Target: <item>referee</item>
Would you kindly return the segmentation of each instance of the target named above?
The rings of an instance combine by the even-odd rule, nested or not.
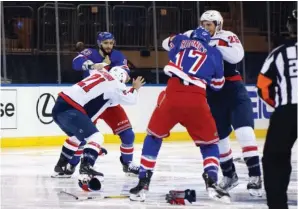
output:
[[[287,188],[290,180],[291,168],[291,150],[297,138],[297,98],[298,94],[297,87],[297,66],[297,10],[294,10],[288,18],[287,25],[290,34],[290,38],[283,44],[273,50],[269,55],[264,64],[258,77],[257,86],[259,95],[266,103],[275,108],[275,110],[270,119],[270,124],[268,130],[264,147],[262,162],[263,162],[264,182],[267,198],[267,204],[270,209],[288,209],[287,198]]]

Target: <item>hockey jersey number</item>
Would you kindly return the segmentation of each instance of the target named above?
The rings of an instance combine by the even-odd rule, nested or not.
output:
[[[234,36],[228,36],[228,38],[231,44],[232,43],[240,43],[240,41],[236,35],[232,35]]]
[[[189,71],[188,72],[195,75],[199,70],[201,66],[202,66],[205,61],[207,57],[207,55],[206,54],[201,52],[197,50],[190,50],[188,54],[188,57],[192,58],[196,58],[195,60],[189,69]],[[183,69],[182,65],[182,61],[183,61],[186,50],[179,52],[176,56],[176,62],[175,64],[181,68],[182,69]]]
[[[114,80],[112,76],[109,73],[102,71],[101,74],[97,73],[98,74],[93,74],[93,75],[83,80],[76,84],[83,88],[84,91],[87,92],[88,92],[94,87],[100,83],[105,81],[106,80],[110,80],[108,81]]]
[[[90,77],[83,80],[78,83],[79,86],[82,87],[85,92],[89,92],[93,87],[106,80],[105,79],[105,78],[101,76],[103,75],[97,74],[95,74]]]

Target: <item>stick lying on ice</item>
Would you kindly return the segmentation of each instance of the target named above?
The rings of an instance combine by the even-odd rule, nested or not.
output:
[[[74,194],[68,192],[62,191],[60,191],[61,194],[65,194],[74,198],[77,200],[85,200],[100,199],[104,199],[115,198],[119,199],[124,198],[129,198],[129,195],[115,195],[99,196],[78,196]]]

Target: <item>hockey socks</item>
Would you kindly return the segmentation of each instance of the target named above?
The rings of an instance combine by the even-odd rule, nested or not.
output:
[[[73,157],[75,152],[77,151],[80,144],[81,143],[79,139],[76,138],[78,137],[73,136],[71,137],[69,137],[64,143],[62,149],[61,156],[62,154],[65,158],[69,159],[73,159],[71,158]]]
[[[149,170],[153,170],[155,166],[157,157],[162,144],[162,140],[161,138],[157,138],[151,135],[147,135],[144,142],[142,151],[141,162],[140,170],[139,174],[139,178],[145,178],[146,176],[146,171]]]
[[[129,164],[132,161],[133,157],[134,148],[133,143],[134,143],[135,135],[131,128],[129,129],[128,129],[119,133],[119,138],[120,136],[121,140],[122,143],[120,147],[121,155],[122,159],[125,164]]]
[[[97,132],[87,138],[87,143],[84,147],[83,154],[84,161],[85,159],[89,164],[93,166],[94,165],[97,158],[99,154],[101,148],[102,142],[103,144],[104,139],[103,135],[99,132]]]
[[[220,162],[220,166],[224,177],[225,176],[231,178],[232,178],[234,173],[236,172],[235,167],[233,162],[233,158],[230,159],[224,162]]]
[[[83,144],[82,142],[78,149],[74,154],[74,155],[70,161],[68,162],[73,166],[77,166],[79,164],[81,156],[83,153],[84,146],[86,143],[84,140]]]
[[[250,157],[245,157],[244,160],[247,166],[249,173],[250,178],[252,176],[261,176],[261,172],[259,160],[259,156],[254,156]]]
[[[132,130],[131,128],[120,133],[119,135],[121,139],[122,143],[120,147],[121,155],[124,163],[128,164],[128,163],[132,161],[133,157],[133,153],[134,149],[133,144],[135,136],[133,131]],[[80,163],[80,158],[83,152],[84,146],[86,145],[86,141],[82,141],[78,149],[74,154],[74,155],[70,161],[69,163],[74,166],[78,165],[79,161]],[[102,150],[103,154],[106,154],[108,152],[104,149]]]
[[[241,127],[235,130],[235,133],[236,137],[240,144],[242,148],[243,157],[246,163],[249,172],[249,176],[259,176],[261,175],[260,162],[259,163],[258,149],[255,135],[254,131],[252,127],[244,126],[246,127]]]
[[[217,182],[218,178],[219,157],[219,152],[218,145],[216,144],[209,144],[207,145],[200,145],[200,148],[203,159],[204,170],[208,175],[214,182]]]
[[[81,157],[83,153],[84,147],[86,145],[86,141],[82,141],[78,149],[74,154],[72,158],[69,162],[69,164],[70,164],[75,167],[79,164]],[[107,155],[107,150],[105,148],[101,147],[101,149],[99,153],[99,156],[106,155]]]

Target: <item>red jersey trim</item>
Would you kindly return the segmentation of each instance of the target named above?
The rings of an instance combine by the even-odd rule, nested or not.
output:
[[[66,102],[73,107],[84,114],[88,115],[87,114],[87,113],[83,107],[74,101],[68,96],[62,92],[61,91],[58,95],[62,98],[63,98],[65,102]]]

